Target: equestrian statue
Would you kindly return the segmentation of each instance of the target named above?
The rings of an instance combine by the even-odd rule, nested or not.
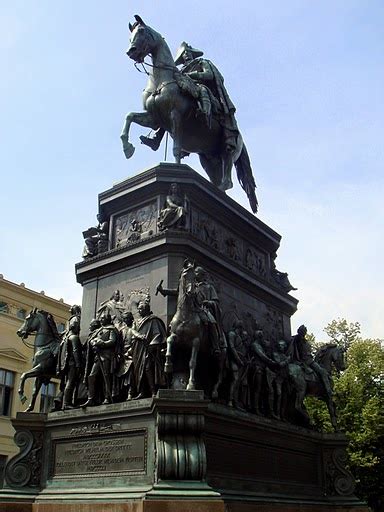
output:
[[[141,142],[157,150],[166,131],[173,137],[173,153],[176,163],[180,163],[182,158],[192,153],[197,153],[201,163],[211,182],[223,191],[233,188],[231,175],[234,164],[239,182],[246,193],[253,213],[257,212],[258,204],[255,192],[256,187],[247,150],[238,128],[234,114],[236,110],[224,86],[224,79],[214,64],[208,60],[202,58],[203,52],[183,42],[180,47],[174,60],[166,42],[160,34],[144,23],[140,16],[136,15],[134,24],[129,26],[131,33],[130,45],[126,53],[136,64],[140,63],[149,67],[147,85],[143,93],[144,112],[132,112],[127,114],[121,135],[125,157],[130,158],[134,152],[134,147],[129,140],[129,132],[132,122],[156,131],[154,138],[140,136]],[[153,63],[144,63],[144,58],[149,55]],[[182,69],[176,68],[181,64]]]
[[[26,345],[25,339],[32,333],[36,333],[34,342],[31,346],[34,350],[34,354],[32,364],[32,369],[26,372],[21,375],[20,384],[18,392],[23,403],[28,399],[24,394],[24,389],[25,381],[30,378],[35,378],[35,382],[30,403],[25,412],[33,411],[38,394],[43,383],[48,384],[52,378],[56,377],[57,364],[57,360],[61,339],[52,315],[45,311],[34,308],[28,315],[16,334],[21,338]]]

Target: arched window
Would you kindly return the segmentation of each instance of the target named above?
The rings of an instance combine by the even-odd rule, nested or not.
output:
[[[0,313],[9,313],[9,307],[7,303],[3,301],[0,301]]]
[[[12,396],[13,392],[14,380],[14,373],[10,371],[4,369],[0,369],[0,416],[9,416],[11,412]]]

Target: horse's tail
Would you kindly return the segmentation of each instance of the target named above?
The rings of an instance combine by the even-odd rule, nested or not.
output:
[[[248,153],[245,144],[243,144],[241,153],[239,157],[235,162],[235,166],[237,174],[238,180],[241,186],[246,193],[248,197],[251,208],[254,213],[257,213],[258,209],[258,203],[255,191],[256,185],[253,175],[250,161]]]

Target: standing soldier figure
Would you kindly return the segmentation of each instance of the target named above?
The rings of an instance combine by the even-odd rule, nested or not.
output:
[[[236,321],[232,330],[228,332],[227,336],[228,346],[229,364],[232,376],[230,387],[228,405],[231,406],[240,407],[240,402],[245,404],[247,400],[247,397],[241,397],[241,389],[244,378],[246,378],[248,369],[247,360],[247,348],[244,342],[242,334],[243,334],[243,325],[241,321]]]
[[[103,392],[104,404],[112,403],[112,391],[113,373],[115,369],[115,358],[118,339],[118,331],[112,323],[111,317],[108,312],[104,312],[100,317],[100,321],[101,327],[97,329],[94,319],[91,324],[95,330],[90,332],[87,342],[87,357],[85,377],[88,389],[88,400],[83,406],[93,406],[97,404],[97,383],[101,381]]]
[[[59,397],[55,399],[57,409],[61,401],[63,409],[70,409],[74,407],[75,399],[75,395],[79,382],[82,365],[82,347],[79,336],[80,330],[80,321],[81,307],[73,305],[70,310],[72,315],[69,320],[67,328],[63,336],[59,349],[57,365],[57,374],[60,379],[60,392]]]

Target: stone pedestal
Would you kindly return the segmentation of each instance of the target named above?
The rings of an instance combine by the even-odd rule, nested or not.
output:
[[[10,461],[6,470],[7,488],[0,494],[0,509],[4,512],[178,512],[323,511],[358,512],[368,510],[355,498],[353,478],[345,467],[345,438],[341,435],[324,435],[228,407],[223,398],[216,404],[208,399],[209,392],[160,389],[156,397],[47,414],[19,413],[14,423],[20,454]],[[269,340],[291,339],[290,319],[298,303],[289,293],[291,288],[286,274],[278,271],[273,263],[281,240],[278,234],[187,166],[183,165],[161,164],[100,193],[99,210],[109,222],[109,241],[107,250],[76,265],[76,277],[83,287],[83,298],[81,336],[86,338],[90,321],[96,316],[100,303],[108,300],[117,288],[124,296],[120,305],[134,312],[138,299],[151,296],[151,310],[168,325],[176,310],[176,297],[156,295],[157,285],[161,279],[164,287],[176,289],[184,260],[188,258],[208,270],[219,296],[224,330],[232,328],[235,320],[241,320],[251,333],[261,327]],[[157,222],[172,183],[178,184],[184,210],[183,221],[165,229]]]
[[[254,510],[341,510],[365,510],[353,495],[353,479],[345,467],[345,438],[341,435],[323,435],[237,411],[230,407],[217,405],[205,399],[202,392],[160,390],[156,398],[48,414],[20,413],[14,423],[21,453],[8,463],[6,474],[7,488],[0,494],[1,511],[66,512],[103,510],[122,511],[231,511],[238,512]],[[28,447],[20,439],[28,439]]]

